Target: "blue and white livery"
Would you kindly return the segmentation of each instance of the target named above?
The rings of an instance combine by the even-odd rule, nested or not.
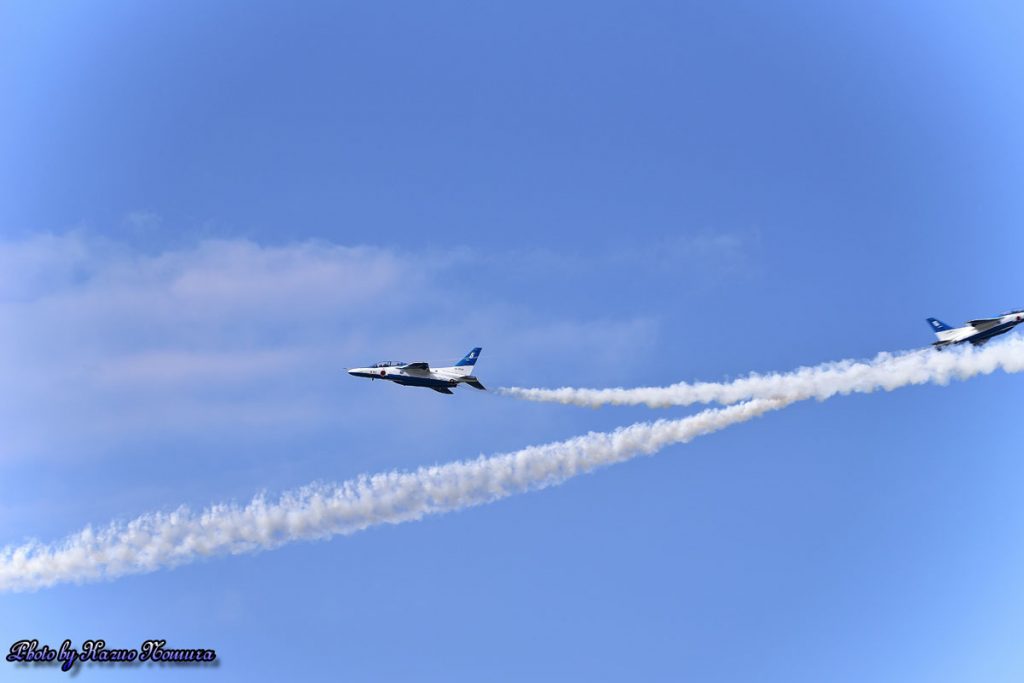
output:
[[[448,367],[430,368],[428,362],[415,362],[389,361],[379,362],[369,367],[349,369],[348,374],[358,377],[387,380],[406,386],[426,387],[445,394],[453,394],[452,390],[462,382],[480,390],[486,389],[472,373],[482,349],[476,346],[454,366]]]
[[[1024,310],[1014,310],[993,318],[970,320],[965,326],[958,328],[953,328],[939,320],[932,318],[926,319],[938,339],[932,345],[939,348],[954,344],[969,342],[974,345],[980,345],[992,338],[1010,331],[1017,325],[1024,321]]]

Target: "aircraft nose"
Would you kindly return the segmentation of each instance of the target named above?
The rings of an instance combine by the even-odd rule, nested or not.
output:
[[[355,370],[347,370],[348,374],[352,376],[356,376],[357,374]]]

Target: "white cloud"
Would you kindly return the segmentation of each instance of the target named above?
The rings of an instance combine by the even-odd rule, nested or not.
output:
[[[162,225],[162,217],[158,214],[154,212],[145,210],[134,210],[129,212],[124,216],[123,223],[128,227],[139,232],[147,232],[152,231],[158,228]]]
[[[165,386],[199,381],[228,382],[255,380],[293,370],[299,367],[304,360],[299,348],[269,350],[259,349],[244,353],[229,351],[209,351],[159,350],[125,355],[102,361],[96,366],[94,375],[97,383],[116,386],[137,386],[142,384]]]
[[[0,397],[0,457],[37,456],[63,452],[86,453],[120,440],[205,429],[244,433],[289,425],[302,430],[335,418],[346,399],[336,389],[344,366],[393,355],[418,354],[430,362],[461,353],[470,345],[500,343],[521,362],[552,362],[551,358],[586,356],[590,364],[613,366],[623,350],[642,345],[657,332],[655,322],[643,319],[601,320],[563,319],[495,297],[483,288],[447,285],[471,256],[466,250],[408,253],[368,246],[343,246],[319,241],[266,246],[245,240],[211,240],[152,253],[78,231],[63,235],[40,235],[18,242],[0,243],[0,372],[8,388]]]

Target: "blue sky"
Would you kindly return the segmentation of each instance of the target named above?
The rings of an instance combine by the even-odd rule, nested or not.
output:
[[[1022,13],[1010,3],[647,3],[472,3],[0,3],[0,295],[0,373],[0,545],[46,540],[157,510],[248,499],[322,481],[498,453],[652,418],[643,408],[587,410],[460,391],[455,397],[353,380],[341,368],[387,358],[446,360],[483,346],[478,373],[487,386],[623,386],[730,377],[927,344],[926,315],[954,322],[1023,306],[1017,263],[1024,209],[1017,183],[1024,159]],[[0,642],[100,638],[127,648],[155,635],[174,645],[215,647],[223,660],[217,670],[138,670],[151,678],[358,680],[1020,680],[1024,603],[1018,419],[1019,377],[996,375],[965,383],[803,404],[664,452],[493,505],[354,535],[103,582],[0,595]],[[13,670],[16,677],[55,676],[53,671]]]

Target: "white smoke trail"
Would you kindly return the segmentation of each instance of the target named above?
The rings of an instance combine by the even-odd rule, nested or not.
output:
[[[1013,340],[988,349],[946,353],[919,352],[880,355],[871,362],[846,361],[781,375],[755,376],[729,384],[676,385],[677,395],[665,394],[666,389],[622,390],[619,402],[670,405],[703,400],[729,402],[752,396],[757,398],[725,408],[707,410],[682,419],[640,423],[608,433],[593,433],[560,442],[527,448],[512,453],[420,469],[406,473],[385,473],[331,485],[314,485],[286,494],[272,504],[259,496],[246,506],[216,505],[196,514],[183,507],[171,513],[155,513],[96,531],[89,527],[61,542],[47,545],[34,542],[0,551],[0,591],[33,589],[59,583],[106,579],[180,565],[202,557],[267,550],[292,541],[352,533],[381,523],[395,524],[494,501],[515,494],[555,485],[575,476],[737,424],[805,398],[825,399],[838,393],[866,392],[928,382],[945,384],[952,378],[963,379],[1001,369],[1007,372],[1024,371],[1024,342]],[[704,387],[699,395],[686,393],[698,385]],[[655,397],[627,392],[656,391]]]
[[[785,406],[786,401],[755,400],[727,408],[708,410],[682,419],[640,423],[608,433],[591,433],[560,442],[526,448],[512,453],[422,468],[408,473],[388,472],[331,485],[311,485],[286,494],[272,504],[259,496],[247,505],[215,505],[197,514],[183,507],[173,512],[147,514],[129,522],[97,530],[88,527],[57,544],[30,543],[0,550],[0,591],[36,589],[59,583],[107,579],[180,565],[204,557],[260,551],[297,540],[325,538],[338,534],[350,534],[381,523],[395,524],[494,501],[514,494],[548,487],[597,468],[655,452],[671,444],[682,443]]]
[[[999,368],[1009,373],[1024,370],[1024,338],[1014,337],[1003,342],[984,347],[937,351],[929,349],[895,353],[881,353],[869,361],[844,360],[811,367],[803,367],[787,373],[755,374],[729,382],[679,383],[662,387],[592,389],[567,387],[556,389],[526,388],[501,388],[499,393],[526,400],[596,407],[607,405],[644,405],[655,408],[717,402],[726,405],[754,398],[793,400],[800,398],[816,398],[823,400],[837,394],[869,393],[879,389],[890,390],[907,385],[929,383],[946,384],[953,378],[964,379],[979,374],[988,374]]]

